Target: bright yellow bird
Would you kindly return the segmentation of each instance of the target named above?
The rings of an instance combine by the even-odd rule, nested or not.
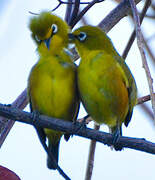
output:
[[[83,103],[86,110],[91,117],[99,124],[104,124],[108,125],[110,130],[113,134],[113,143],[116,144],[119,137],[122,133],[121,126],[123,122],[127,127],[132,115],[134,105],[136,104],[137,98],[137,90],[135,81],[133,76],[128,67],[124,61],[117,52],[114,47],[112,43],[106,34],[100,28],[91,26],[83,26],[73,32],[73,33],[69,35],[71,39],[70,43],[75,43],[77,49],[81,58],[80,64],[78,68],[78,82],[79,92]],[[115,150],[121,150],[122,148],[115,145]]]
[[[30,102],[31,110],[51,117],[58,118],[62,119],[66,121],[72,121],[76,119],[78,113],[79,107],[79,101],[77,92],[76,77],[76,67],[73,63],[69,57],[64,51],[68,44],[68,36],[69,28],[67,24],[63,20],[56,16],[48,12],[42,12],[39,16],[33,17],[30,21],[29,27],[32,33],[33,38],[37,44],[37,48],[39,55],[39,60],[32,69],[29,76],[28,83],[28,94]],[[50,152],[54,155],[56,161],[58,162],[59,145],[61,137],[64,133],[49,129],[42,129],[38,127],[37,129],[40,139],[43,139],[43,141],[46,141],[46,136],[48,140],[48,148]],[[48,168],[52,169],[56,169],[56,168],[52,160],[48,156],[47,164]],[[70,137],[66,134],[65,138],[67,141]]]

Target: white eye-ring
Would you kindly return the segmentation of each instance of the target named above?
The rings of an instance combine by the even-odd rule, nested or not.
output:
[[[38,42],[42,41],[37,37],[39,36],[35,35],[35,38],[37,42]]]
[[[54,34],[57,33],[58,29],[58,28],[56,24],[52,24],[51,26],[53,35]]]
[[[80,41],[84,41],[86,39],[87,35],[85,32],[80,32],[79,36],[78,34],[78,38]]]

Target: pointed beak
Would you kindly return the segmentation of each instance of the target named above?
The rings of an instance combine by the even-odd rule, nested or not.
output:
[[[75,39],[75,35],[74,35],[71,33],[68,34],[69,41],[74,40]]]
[[[50,48],[50,46],[51,38],[53,37],[51,37],[45,40],[44,41],[45,44],[49,51]]]

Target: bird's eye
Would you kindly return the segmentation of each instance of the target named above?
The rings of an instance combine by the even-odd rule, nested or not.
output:
[[[52,32],[53,34],[57,33],[58,29],[57,25],[56,24],[52,24],[51,29],[52,27]]]
[[[38,37],[39,36],[35,35],[35,38],[38,43],[42,42],[41,41]]]
[[[78,34],[78,38],[80,41],[84,41],[86,39],[87,35],[85,32],[80,32],[79,36]]]

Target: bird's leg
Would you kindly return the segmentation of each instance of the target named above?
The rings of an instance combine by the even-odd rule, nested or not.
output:
[[[117,144],[118,141],[120,136],[120,128],[118,126],[113,133],[112,136],[113,134],[113,138],[112,142],[113,144]]]
[[[39,111],[35,110],[33,112],[32,110],[33,118],[34,125],[36,125],[37,119],[38,119],[40,114]]]
[[[122,149],[122,147],[121,146],[117,144],[120,137],[121,135],[122,137],[122,129],[120,124],[117,120],[117,125],[113,128],[112,129],[112,133],[113,137],[112,142],[113,145],[115,150],[117,151],[121,151]]]
[[[86,116],[85,116],[81,122],[77,122],[76,118],[75,120],[74,118],[73,123],[72,133],[70,134],[66,133],[64,134],[64,138],[67,142],[69,140],[70,136],[73,136],[73,134],[81,130],[81,129],[85,129],[86,127],[86,122],[87,118],[91,117],[88,115]]]

